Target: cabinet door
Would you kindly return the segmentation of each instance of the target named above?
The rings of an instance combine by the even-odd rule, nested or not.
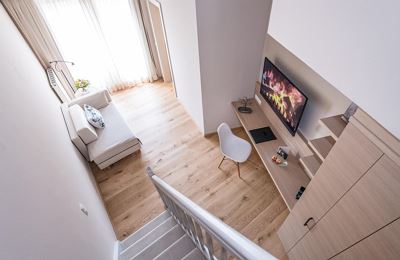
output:
[[[382,152],[366,137],[351,123],[349,123],[334,146],[299,200],[278,232],[280,238],[287,253],[309,230],[304,224],[309,218],[313,218],[313,222],[318,222],[325,213],[334,205],[369,168],[382,156]]]
[[[350,247],[400,217],[400,167],[396,164],[388,157],[384,155],[338,202],[289,252],[290,259],[327,259]]]
[[[400,218],[394,222],[386,226],[382,229],[365,239],[334,257],[333,259],[338,260],[374,260],[379,259],[392,260],[396,260],[400,259]]]

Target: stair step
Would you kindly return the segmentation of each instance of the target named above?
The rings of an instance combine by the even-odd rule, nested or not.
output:
[[[121,240],[120,245],[121,251],[125,250],[127,248],[132,245],[144,236],[170,217],[170,215],[168,211],[164,211],[164,212],[141,228],[134,233],[129,236],[122,241]]]
[[[343,131],[347,125],[347,122],[342,119],[342,115],[336,115],[334,116],[333,116],[325,118],[321,118],[320,120],[323,125],[325,125],[332,134],[332,137],[337,141]]]
[[[174,227],[161,237],[148,246],[140,252],[140,253],[130,259],[139,260],[146,260],[153,259],[169,247],[183,236],[185,235],[185,233],[181,228],[179,225],[177,225]]]
[[[301,166],[303,167],[307,174],[310,178],[311,179],[313,178],[319,168],[321,164],[321,163],[314,155],[310,155],[312,156],[301,157],[299,161],[300,161]]]
[[[186,235],[184,235],[159,255],[153,259],[158,260],[174,260],[183,258],[185,256],[192,251],[195,247],[195,245],[191,239]]]
[[[121,256],[120,260],[127,260],[134,256],[140,252],[159,238],[161,237],[174,227],[176,224],[175,220],[171,217],[169,217],[169,218],[153,229],[153,230],[146,234],[138,240],[123,251],[121,252]]]
[[[186,256],[181,259],[183,260],[206,260],[206,259],[199,249],[198,248],[194,248],[191,252],[189,252]]]
[[[324,136],[326,137],[316,138],[318,139],[309,140],[309,144],[312,149],[315,153],[320,159],[321,161],[325,161],[324,160],[327,156],[335,143],[335,139],[333,137],[329,136]]]

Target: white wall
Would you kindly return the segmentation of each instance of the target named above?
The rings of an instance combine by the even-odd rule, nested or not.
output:
[[[224,121],[234,127],[239,126],[239,122],[233,112],[231,102],[245,96],[250,97],[254,95],[255,80],[258,76],[258,71],[266,33],[268,25],[271,1],[261,0],[244,1],[240,0],[196,0],[197,25],[200,56],[201,78],[203,98],[204,124],[206,133],[215,132],[219,124]]]
[[[388,0],[379,1],[367,0],[357,0],[349,1],[345,0],[329,1],[310,0],[302,1],[281,0],[273,2],[269,32],[274,38],[303,61],[334,86],[357,104],[400,139],[400,120],[398,102],[400,95],[400,75],[399,71],[400,63],[400,14],[399,16],[400,2]]]
[[[0,97],[0,170],[1,174],[0,189],[0,217],[0,259],[83,259],[99,259],[110,260],[113,256],[115,237],[109,219],[94,185],[90,169],[70,141],[60,110],[58,101],[49,86],[44,71],[0,4],[0,75],[1,80]],[[80,202],[86,205],[90,215],[86,216],[79,209]]]
[[[203,110],[200,71],[198,43],[197,26],[196,9],[195,0],[160,0],[167,39],[171,61],[173,77],[174,78],[177,96],[197,125],[202,132],[204,132]]]
[[[299,59],[290,52],[269,35],[266,36],[264,47],[263,58],[258,79],[260,82],[264,63],[264,57],[267,57],[287,75],[305,94],[309,99],[298,129],[306,138],[311,139],[324,136],[329,135],[329,131],[318,122],[320,118],[343,113],[352,102],[345,96]]]

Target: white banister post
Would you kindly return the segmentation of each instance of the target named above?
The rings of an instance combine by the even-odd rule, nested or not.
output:
[[[147,167],[146,170],[147,173],[150,178],[155,175],[151,168],[149,167]]]

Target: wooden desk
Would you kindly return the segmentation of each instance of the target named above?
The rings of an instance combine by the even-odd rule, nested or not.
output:
[[[281,167],[275,164],[271,159],[272,156],[276,154],[276,151],[279,146],[286,146],[279,133],[270,122],[257,104],[257,102],[253,99],[250,106],[254,111],[250,114],[239,113],[237,109],[241,104],[240,101],[232,102],[233,107],[236,114],[241,123],[252,142],[264,165],[268,171],[290,211],[292,209],[297,201],[295,197],[301,185],[302,186],[306,187],[310,180],[310,179],[298,163],[298,159],[294,156],[288,156],[288,166],[284,167]],[[264,127],[270,127],[277,139],[275,140],[256,144],[248,131]]]

